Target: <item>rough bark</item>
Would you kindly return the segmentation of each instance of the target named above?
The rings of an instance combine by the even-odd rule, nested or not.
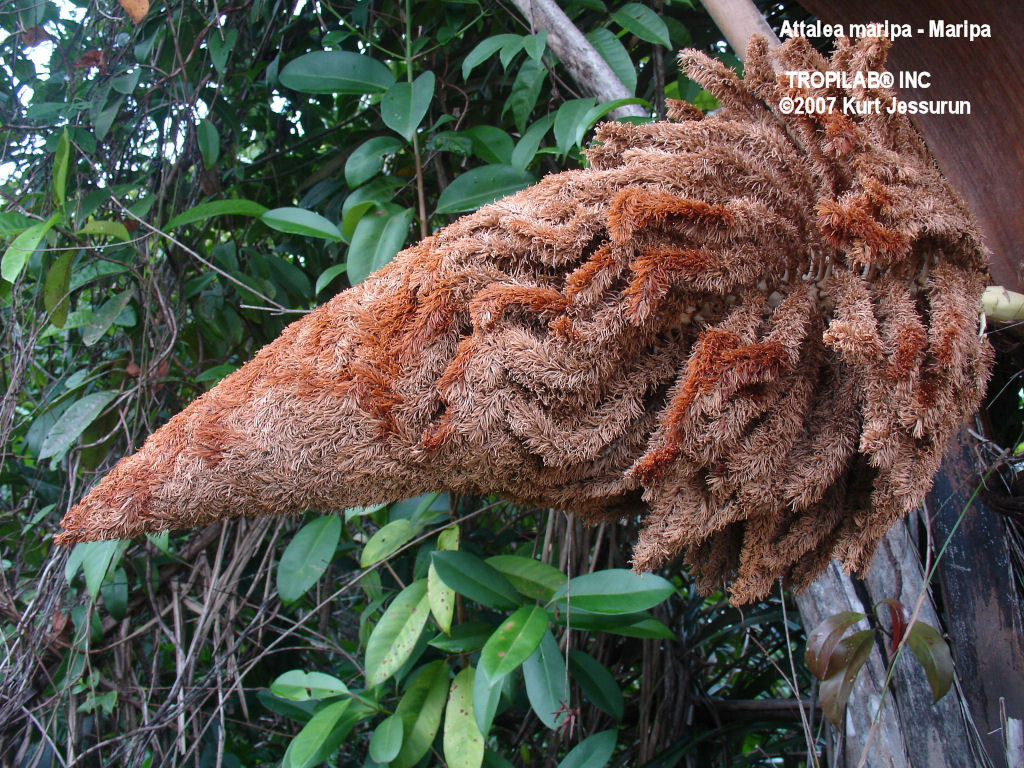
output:
[[[553,0],[511,0],[536,32],[544,28],[548,33],[547,44],[569,71],[582,92],[597,98],[599,102],[628,98],[633,96],[593,46]],[[638,116],[649,116],[639,105],[626,105],[612,112],[611,117]]]

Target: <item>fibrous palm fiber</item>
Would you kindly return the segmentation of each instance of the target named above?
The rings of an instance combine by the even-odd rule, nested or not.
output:
[[[735,603],[760,598],[780,576],[797,588],[808,584],[833,556],[861,570],[890,526],[922,501],[954,429],[978,407],[990,364],[991,352],[978,333],[979,296],[986,282],[986,253],[967,208],[943,178],[907,118],[888,114],[790,116],[778,108],[785,95],[892,99],[890,93],[862,88],[794,90],[772,70],[773,57],[785,70],[879,71],[884,65],[887,40],[842,41],[829,61],[798,38],[771,52],[758,38],[750,44],[744,79],[702,53],[687,50],[680,58],[685,73],[717,96],[724,108],[710,117],[681,102],[669,103],[670,122],[599,126],[587,169],[560,173],[463,218],[399,254],[391,264],[293,324],[248,363],[155,432],[137,453],[123,459],[63,520],[62,544],[207,524],[224,517],[368,505],[440,489],[489,493],[575,512],[589,521],[613,520],[648,507],[632,563],[645,571],[684,554],[704,590],[729,582]]]

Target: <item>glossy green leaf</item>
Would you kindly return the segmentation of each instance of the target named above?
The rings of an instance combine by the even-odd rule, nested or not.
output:
[[[70,142],[66,126],[60,136],[55,153],[52,172],[52,195],[54,204],[59,207],[63,205],[65,200],[70,152]]]
[[[485,39],[478,43],[463,60],[462,73],[463,78],[467,79],[474,68],[510,43],[514,43],[523,39],[520,35],[512,34],[500,34]]]
[[[50,323],[59,328],[63,327],[68,316],[71,269],[75,256],[75,251],[66,251],[59,255],[49,269],[45,280],[43,293],[44,307],[50,314]]]
[[[13,284],[20,274],[31,255],[39,246],[46,234],[61,217],[56,213],[45,221],[36,223],[24,230],[9,244],[0,260],[0,277]]]
[[[560,106],[554,121],[554,133],[558,149],[562,155],[567,154],[572,147],[580,143],[588,125],[586,118],[591,109],[595,106],[596,100],[591,97],[569,100]]]
[[[857,675],[870,654],[874,644],[875,630],[868,629],[859,631],[840,641],[831,656],[826,678],[821,683],[819,689],[819,698],[823,713],[836,727],[840,726]]]
[[[309,672],[299,669],[292,669],[278,676],[270,685],[270,689],[273,694],[279,697],[295,701],[318,700],[348,693],[348,688],[344,682],[335,677],[328,674],[316,671]]]
[[[370,179],[383,169],[385,156],[395,153],[402,148],[403,144],[399,139],[391,136],[382,136],[369,139],[361,144],[350,154],[346,161],[344,171],[346,183],[350,188],[356,188]]]
[[[110,328],[132,298],[133,293],[129,290],[110,297],[98,308],[93,311],[91,321],[82,329],[82,341],[86,347],[94,345]]]
[[[382,98],[380,106],[382,119],[387,126],[411,142],[432,101],[435,87],[435,75],[428,70],[419,76],[412,83],[404,82],[397,83],[389,88]]]
[[[520,133],[525,131],[526,124],[536,104],[548,72],[540,62],[527,58],[520,67],[510,93],[503,107],[502,114],[510,112],[517,129]]]
[[[508,674],[522,664],[537,648],[548,626],[548,617],[546,612],[541,606],[523,606],[502,622],[485,644],[480,654],[479,667],[490,679],[495,680]]]
[[[215,165],[219,157],[220,147],[220,137],[218,129],[211,119],[205,119],[200,121],[197,127],[197,139],[204,166],[209,168]]]
[[[284,602],[289,603],[298,599],[319,580],[334,557],[341,534],[341,520],[335,515],[326,515],[309,522],[298,531],[289,543],[282,556],[277,571],[277,586],[279,595]]]
[[[609,762],[617,740],[617,732],[613,730],[606,730],[593,735],[585,739],[572,749],[559,764],[557,768],[602,768]]]
[[[933,702],[938,702],[950,690],[953,680],[954,668],[948,644],[939,632],[929,624],[917,621],[908,629],[907,644],[924,670],[933,694]]]
[[[117,552],[120,541],[116,540],[101,541],[81,543],[75,546],[84,548],[81,563],[82,570],[85,577],[87,593],[93,600],[97,599],[102,584]]]
[[[476,621],[457,624],[451,628],[450,635],[440,634],[430,641],[428,645],[448,653],[463,653],[475,651],[481,649],[494,630],[493,625],[483,622]]]
[[[306,93],[373,94],[385,92],[394,82],[394,77],[384,64],[368,56],[346,51],[318,51],[303,55],[285,65],[279,74],[280,83],[290,89]]]
[[[510,165],[515,144],[511,136],[503,130],[497,127],[489,125],[478,125],[466,129],[463,133],[471,139],[473,154],[487,163],[497,165]]]
[[[337,726],[352,704],[351,698],[333,702],[318,710],[294,738],[290,744],[286,754],[286,763],[293,768],[310,768],[320,762],[319,757],[325,744],[329,742]]]
[[[473,169],[457,177],[444,189],[439,198],[436,213],[457,213],[473,210],[525,188],[537,180],[532,174],[509,165],[488,165]]]
[[[635,93],[637,81],[636,69],[625,48],[621,42],[610,30],[603,28],[598,28],[587,34],[586,37],[606,62],[630,93]]]
[[[357,202],[344,211],[341,229],[343,239],[346,243],[350,243],[351,239],[360,220],[366,215],[378,207],[376,202],[371,201]]]
[[[342,240],[341,232],[335,224],[321,215],[306,209],[295,207],[281,207],[264,212],[259,218],[272,229],[287,233],[336,241]]]
[[[212,29],[207,40],[212,63],[219,74],[224,73],[228,57],[238,39],[238,30],[234,28],[226,29]]]
[[[431,561],[442,581],[456,592],[486,607],[497,609],[515,608],[521,601],[514,588],[498,571],[470,553],[462,551],[435,551],[431,557]]]
[[[511,155],[511,165],[521,171],[525,171],[529,165],[534,159],[541,141],[551,126],[552,122],[550,115],[546,116],[534,122],[517,143]]]
[[[411,208],[401,209],[396,206],[390,206],[382,212],[370,212],[363,216],[356,226],[348,251],[347,268],[350,284],[355,285],[362,282],[371,274],[389,263],[402,248],[407,240],[414,213]]]
[[[128,242],[131,238],[130,234],[126,226],[120,222],[104,220],[90,220],[79,230],[78,234],[108,236],[113,237],[123,242]]]
[[[661,622],[646,613],[611,614],[585,611],[573,605],[568,613],[565,605],[556,603],[548,606],[555,622],[563,626],[570,626],[574,629],[598,632],[606,632],[625,636],[649,639],[676,639],[676,634]]]
[[[241,199],[228,199],[202,203],[186,210],[166,223],[164,229],[170,230],[188,224],[206,220],[215,216],[228,215],[240,215],[252,217],[261,217],[268,209],[264,206],[251,200]]]
[[[414,533],[410,522],[405,519],[399,519],[387,524],[373,534],[364,547],[360,559],[360,566],[366,568],[388,557],[411,539]]]
[[[399,755],[391,762],[391,768],[411,768],[419,762],[428,751],[438,730],[449,688],[449,669],[446,662],[439,660],[422,666],[410,683],[396,710],[396,714],[401,717],[404,725],[404,739]]]
[[[369,746],[369,755],[378,764],[385,765],[397,757],[402,747],[404,725],[402,719],[399,715],[395,714],[384,719],[375,729],[370,739]]]
[[[551,601],[563,605],[567,602],[573,607],[597,613],[620,614],[644,611],[664,601],[675,592],[675,587],[666,579],[649,573],[641,575],[627,569],[608,569],[576,577],[556,591]]]
[[[623,106],[632,105],[638,105],[650,110],[652,106],[646,100],[638,98],[623,98],[597,104],[589,110],[583,120],[585,124],[584,133],[596,124],[598,121],[609,113]]]
[[[207,369],[195,376],[194,381],[198,383],[217,382],[238,369],[238,365],[231,363],[224,363]]]
[[[618,720],[622,719],[624,711],[624,701],[621,689],[612,675],[605,666],[588,654],[573,648],[569,655],[569,666],[572,677],[579,685],[584,695],[597,707]]]
[[[314,296],[318,295],[339,275],[346,271],[347,264],[335,264],[325,270],[318,276],[314,290]]]
[[[531,58],[537,61],[541,60],[546,47],[548,35],[548,30],[542,29],[537,33],[525,38],[523,44],[523,48]]]
[[[523,662],[523,673],[528,699],[533,710],[544,725],[551,729],[556,729],[565,718],[565,712],[561,704],[569,699],[569,692],[566,688],[566,667],[564,657],[550,629],[546,629],[539,645],[532,655]]]
[[[367,643],[365,658],[365,673],[368,687],[372,687],[388,679],[408,660],[414,649],[429,615],[429,604],[427,598],[427,579],[418,579],[405,588],[392,602],[374,628]]]
[[[497,555],[486,559],[485,562],[500,572],[518,592],[529,598],[547,602],[556,591],[566,583],[568,577],[555,567],[541,561],[515,555]]]
[[[517,53],[521,51],[528,36],[517,35],[513,35],[511,39],[506,41],[499,52],[499,59],[503,69],[507,70],[512,61]]]
[[[643,40],[660,45],[668,49],[672,48],[668,29],[664,21],[651,9],[640,3],[632,2],[611,13],[612,18],[623,28]]]
[[[17,213],[0,211],[0,237],[5,237],[22,232],[37,223],[36,219]]]
[[[809,670],[820,680],[825,678],[834,652],[842,637],[851,626],[866,618],[865,614],[856,612],[841,612],[828,617],[816,626],[808,636],[805,653],[805,662]]]
[[[427,579],[428,589],[428,599],[431,613],[441,630],[446,634],[450,633],[455,604],[455,592],[443,582],[438,575],[432,562],[428,567]]]
[[[104,408],[119,394],[112,390],[105,390],[87,395],[76,402],[64,412],[50,429],[40,447],[39,458],[40,460],[61,454],[69,448],[89,425],[96,419]]]
[[[483,762],[484,738],[480,731],[473,713],[473,694],[475,671],[472,667],[466,667],[457,674],[451,685],[446,709],[442,743],[444,756],[449,768],[479,768]]]
[[[117,621],[123,620],[127,614],[128,592],[128,578],[127,573],[123,567],[116,567],[113,572],[110,579],[106,580],[101,584],[100,589],[104,605],[111,617]]]
[[[499,704],[503,688],[503,681],[507,680],[507,677],[495,679],[489,676],[478,667],[475,671],[473,694],[473,710],[474,718],[481,733],[488,734]]]

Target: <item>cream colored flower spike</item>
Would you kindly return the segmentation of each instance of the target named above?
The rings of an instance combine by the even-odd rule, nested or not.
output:
[[[992,357],[977,328],[979,296],[986,282],[986,253],[966,206],[941,176],[920,137],[904,117],[890,115],[797,117],[779,111],[780,98],[803,95],[890,99],[887,91],[796,91],[779,84],[770,57],[789,70],[879,71],[889,44],[883,40],[843,41],[829,62],[798,38],[772,53],[756,38],[749,47],[745,79],[695,50],[680,55],[683,71],[719,97],[724,109],[708,118],[684,103],[670,103],[671,123],[601,125],[587,170],[564,172],[467,216],[402,253],[390,265],[292,325],[248,363],[153,434],[139,452],[122,460],[63,520],[62,544],[203,525],[224,517],[340,508],[396,500],[433,489],[500,493],[510,499],[564,508],[595,522],[650,508],[633,559],[637,570],[653,569],[684,553],[704,590],[729,581],[735,603],[760,599],[780,576],[797,588],[808,584],[834,556],[863,569],[887,528],[922,501],[953,431],[979,404]]]

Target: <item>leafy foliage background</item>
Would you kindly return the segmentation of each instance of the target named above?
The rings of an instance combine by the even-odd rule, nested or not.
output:
[[[811,690],[807,670],[790,662],[803,634],[783,596],[741,614],[717,596],[703,600],[680,572],[657,577],[649,600],[626,568],[632,528],[585,529],[557,511],[515,508],[495,498],[428,497],[325,517],[228,521],[201,531],[54,551],[50,540],[67,506],[145,436],[279,333],[289,320],[388,261],[397,250],[470,209],[559,169],[578,167],[591,125],[613,108],[583,97],[539,35],[509,7],[497,2],[340,3],[174,2],[156,5],[136,28],[112,3],[21,0],[0,4],[0,115],[2,382],[0,516],[0,763],[19,765],[558,765],[801,765],[808,757],[797,709],[785,698]],[[670,50],[691,45],[716,51],[734,66],[709,18],[687,2],[631,3],[585,0],[562,6],[646,107],[658,114],[667,95],[714,107],[711,97],[678,75]],[[804,16],[800,10],[773,5],[772,15]],[[554,596],[574,576],[568,602]]]

